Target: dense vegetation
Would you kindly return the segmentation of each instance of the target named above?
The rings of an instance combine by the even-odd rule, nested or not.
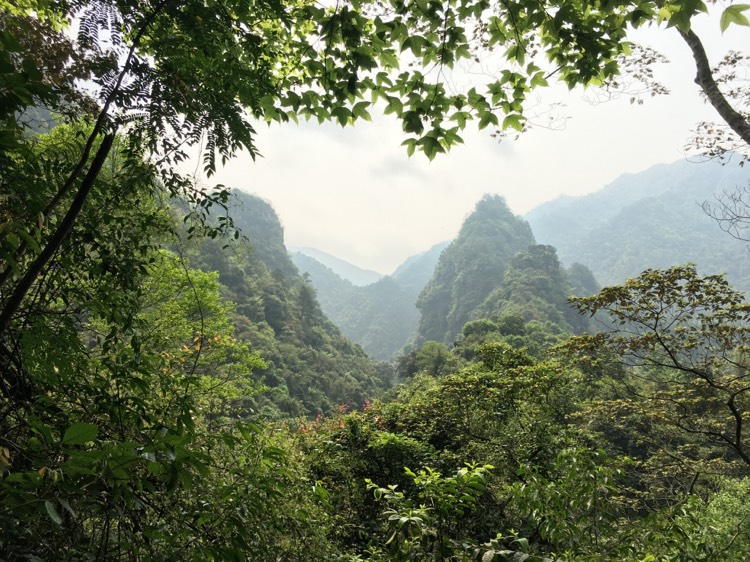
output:
[[[282,227],[273,208],[259,198],[235,191],[228,203],[228,211],[245,238],[242,242],[225,247],[226,242],[219,239],[204,239],[188,253],[191,265],[205,270],[218,272],[224,295],[236,304],[232,317],[237,338],[251,343],[265,360],[265,367],[255,373],[270,389],[257,402],[256,410],[267,418],[306,416],[333,412],[337,406],[346,403],[359,408],[366,400],[379,396],[390,383],[392,369],[386,365],[376,365],[360,347],[347,340],[321,310],[312,287],[299,273],[289,257],[284,244]]]
[[[720,277],[700,277],[691,266],[647,272],[624,285],[599,292],[591,273],[581,265],[562,270],[552,247],[532,244],[509,257],[495,283],[462,328],[453,348],[430,340],[399,360],[400,384],[380,401],[370,402],[392,382],[388,368],[373,364],[359,347],[347,341],[321,312],[314,291],[288,258],[278,217],[266,202],[239,192],[206,213],[207,222],[192,223],[189,204],[167,205],[145,165],[109,157],[101,187],[128,182],[129,190],[97,191],[104,199],[84,212],[33,301],[23,310],[28,327],[13,340],[15,363],[6,365],[2,454],[2,557],[8,559],[170,559],[409,560],[607,559],[620,560],[731,560],[750,556],[750,530],[746,505],[748,456],[744,437],[748,306]],[[508,239],[507,223],[531,234],[499,198],[485,198],[479,205],[484,225],[472,214],[460,236],[463,247],[497,248]],[[35,138],[33,155],[63,174],[75,128],[61,126]],[[224,236],[214,227],[228,211],[242,231],[238,241]],[[5,181],[7,192],[24,198],[28,177],[18,173]],[[586,320],[608,311],[613,317],[597,329]],[[566,300],[573,293],[586,316],[576,316]],[[187,239],[188,228],[204,229],[206,235]]]
[[[622,284],[572,301],[604,329],[563,338],[587,327],[561,305],[566,294],[590,292],[592,277],[580,266],[563,273],[552,248],[535,245],[528,225],[508,212],[503,200],[486,197],[442,259],[420,299],[424,344],[403,359],[400,383],[377,403],[366,399],[382,390],[387,377],[322,315],[313,291],[288,259],[278,221],[268,204],[201,186],[176,171],[188,147],[201,144],[207,173],[242,147],[256,154],[250,115],[276,122],[310,116],[345,123],[368,116],[369,96],[382,99],[403,123],[407,149],[433,156],[459,141],[466,120],[523,129],[523,101],[549,74],[527,58],[527,47],[541,48],[554,75],[570,86],[601,83],[617,74],[627,28],[661,20],[676,28],[696,57],[699,84],[739,139],[750,142],[746,117],[725,102],[690,24],[701,2],[586,2],[342,3],[328,9],[312,3],[72,1],[0,2],[0,260],[0,558],[8,560],[603,560],[738,560],[750,558],[747,404],[750,305],[719,276],[700,277],[692,266],[646,271]],[[422,72],[472,58],[481,46],[499,47],[513,66],[482,90],[452,93]],[[748,24],[745,5],[729,5],[721,24]],[[54,116],[47,133],[32,125],[31,115]],[[75,20],[80,32],[75,42],[63,31]],[[414,63],[398,71],[399,53]]]

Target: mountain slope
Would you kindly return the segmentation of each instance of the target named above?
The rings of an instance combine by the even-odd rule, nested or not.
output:
[[[283,241],[283,229],[272,207],[262,199],[235,190],[229,210],[230,215],[250,243],[233,244],[224,250],[224,240],[203,240],[190,256],[192,264],[206,270],[217,271],[226,296],[236,304],[234,319],[236,337],[250,342],[269,365],[262,373],[263,381],[271,389],[253,404],[253,409],[269,416],[309,416],[321,412],[331,412],[340,404],[360,405],[366,400],[377,396],[387,387],[390,374],[384,366],[375,364],[360,347],[346,338],[321,310],[312,287],[299,273],[289,257]]]
[[[605,284],[617,284],[649,268],[663,268],[694,261],[702,273],[728,273],[729,280],[744,290],[750,290],[750,264],[745,243],[735,240],[721,230],[714,220],[707,216],[700,205],[703,201],[712,200],[714,196],[747,184],[750,177],[750,170],[733,165],[722,166],[716,162],[696,163],[679,161],[672,164],[655,166],[641,173],[623,176],[596,193],[576,198],[563,198],[544,204],[525,215],[540,243],[556,245],[561,260],[566,263],[579,262],[589,266],[599,281]]]
[[[433,246],[427,251],[408,258],[397,268],[391,276],[402,286],[418,294],[426,285],[430,281],[439,260],[441,254],[450,243],[446,241],[437,244]]]
[[[309,275],[310,283],[315,287],[321,307],[327,316],[353,341],[361,345],[375,359],[386,360],[402,349],[413,336],[419,320],[419,313],[415,305],[419,293],[431,277],[441,251],[446,247],[448,243],[440,243],[426,252],[409,258],[392,274],[366,286],[359,287],[342,278],[332,270],[308,255],[298,252],[291,252],[291,258],[301,273]]]
[[[433,276],[420,294],[417,303],[421,316],[416,343],[421,344],[429,340],[445,343],[452,343],[474,311],[501,282],[508,263],[512,256],[534,244],[534,237],[528,223],[511,212],[503,197],[486,195],[477,204],[474,211],[465,221],[457,237],[441,254]]]
[[[341,309],[343,303],[347,303],[356,288],[349,280],[344,279],[333,270],[309,255],[298,251],[289,251],[290,258],[304,278],[309,279],[310,284],[315,288],[318,302],[326,315],[346,333],[346,331],[336,317],[336,313]]]
[[[474,312],[472,316],[477,319],[486,318],[508,318],[514,316],[527,325],[531,322],[545,324],[550,328],[549,332],[568,333],[580,333],[588,328],[588,319],[578,314],[576,310],[567,300],[576,291],[570,279],[570,272],[566,272],[561,266],[553,247],[546,245],[532,245],[527,250],[520,252],[511,258],[501,284],[485,300]]]

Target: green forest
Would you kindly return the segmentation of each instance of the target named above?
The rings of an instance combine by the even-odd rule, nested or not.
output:
[[[652,24],[674,29],[694,55],[697,83],[730,132],[699,139],[707,155],[750,144],[747,96],[731,71],[744,57],[711,69],[691,20],[708,7],[698,0],[625,1],[352,0],[331,4],[297,1],[0,0],[0,561],[195,561],[725,561],[750,559],[750,364],[750,303],[720,274],[703,274],[693,263],[629,272],[627,281],[602,288],[586,263],[568,264],[495,194],[482,197],[454,240],[425,258],[434,270],[429,279],[409,267],[375,284],[396,310],[416,302],[418,314],[394,322],[373,294],[336,289],[354,300],[341,314],[380,351],[370,356],[323,313],[314,285],[287,254],[282,224],[270,203],[236,189],[205,185],[183,168],[195,152],[207,178],[242,151],[259,157],[256,126],[308,119],[350,126],[381,107],[402,125],[406,153],[443,159],[467,126],[523,132],[527,101],[553,80],[573,87],[605,85],[628,73],[648,78],[648,60],[629,65],[628,31]],[[485,84],[460,90],[430,73],[491,52],[509,65]],[[717,229],[742,238],[748,223],[748,191],[740,191],[712,207]],[[722,6],[720,27],[750,26],[745,3]],[[370,320],[358,327],[357,309]]]

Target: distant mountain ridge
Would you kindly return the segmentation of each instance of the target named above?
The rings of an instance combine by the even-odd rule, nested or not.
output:
[[[357,286],[365,286],[376,282],[385,276],[375,271],[361,268],[335,256],[317,249],[308,247],[289,247],[288,250],[292,253],[299,253],[312,258],[327,267],[335,273],[342,279],[346,280]]]
[[[533,209],[524,219],[513,214],[500,196],[486,195],[465,222],[457,238],[408,259],[392,274],[360,287],[340,275],[337,270],[364,271],[324,252],[291,253],[292,260],[301,273],[307,273],[325,314],[349,337],[377,359],[389,359],[402,350],[433,340],[449,345],[466,338],[465,327],[473,336],[495,330],[509,341],[520,328],[527,335],[537,333],[541,348],[551,339],[586,329],[586,321],[573,314],[566,301],[570,294],[592,294],[600,284],[618,284],[648,268],[662,268],[693,261],[703,274],[727,272],[730,282],[744,291],[750,290],[750,258],[746,243],[730,238],[699,206],[716,194],[749,184],[750,170],[714,162],[700,164],[682,161],[652,167],[640,173],[623,175],[593,194],[577,197],[562,197]],[[329,267],[308,254],[327,255]]]
[[[441,252],[449,244],[443,241],[427,251],[409,258],[390,275],[364,286],[356,286],[349,280],[343,278],[332,268],[325,265],[307,253],[296,251],[289,254],[302,275],[307,274],[316,291],[322,310],[342,331],[349,338],[363,347],[373,358],[381,360],[389,359],[402,348],[415,334],[419,316],[415,304],[419,293],[431,278]]]
[[[723,193],[747,185],[750,180],[750,170],[731,163],[726,165],[715,162],[694,163],[683,160],[672,163],[656,165],[640,173],[621,176],[597,192],[584,196],[559,198],[534,209],[525,215],[539,242],[555,246],[562,263],[580,262],[588,266],[600,282],[608,285],[620,283],[648,268],[662,268],[693,261],[703,274],[726,273],[730,281],[742,290],[750,291],[750,263],[746,243],[734,239],[723,231],[701,208],[701,203]]]

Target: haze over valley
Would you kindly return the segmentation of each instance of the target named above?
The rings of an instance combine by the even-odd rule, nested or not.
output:
[[[559,198],[533,209],[524,216],[532,230],[512,250],[500,232],[486,237],[487,246],[478,246],[464,256],[465,262],[450,267],[465,274],[475,264],[487,264],[495,249],[512,254],[535,243],[553,246],[563,266],[580,264],[590,269],[599,285],[611,285],[621,283],[645,270],[694,263],[702,274],[726,274],[729,281],[740,290],[750,290],[750,262],[747,243],[730,236],[702,205],[717,206],[719,198],[740,192],[750,183],[750,170],[735,163],[723,164],[717,160],[698,163],[681,160],[670,164],[657,165],[638,173],[625,175],[589,195]],[[368,284],[366,278],[376,275],[314,250],[298,248],[290,254],[300,273],[308,274],[323,310],[345,334],[376,358],[387,359],[410,345],[432,339],[451,344],[473,312],[501,284],[503,265],[496,271],[488,269],[478,274],[486,285],[476,293],[475,301],[464,314],[448,307],[437,314],[447,319],[453,314],[459,314],[455,327],[444,333],[430,331],[420,334],[418,300],[431,298],[421,295],[442,259],[449,260],[451,255],[440,256],[449,243],[445,242],[405,261],[392,275]],[[509,211],[487,219],[505,230],[515,220]],[[450,291],[473,293],[477,287],[455,287],[449,279]],[[456,252],[458,241],[454,239],[451,252]]]

